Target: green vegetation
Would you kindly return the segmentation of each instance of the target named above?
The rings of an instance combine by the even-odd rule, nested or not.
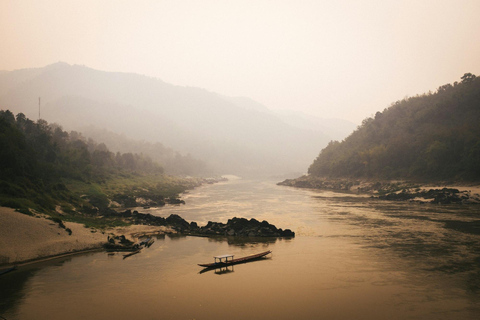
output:
[[[15,117],[9,110],[0,112],[0,206],[11,207],[30,215],[32,210],[48,214],[55,219],[81,222],[88,225],[97,227],[122,224],[114,219],[98,218],[107,212],[111,215],[113,206],[121,207],[143,205],[161,205],[178,202],[178,194],[201,183],[200,179],[184,179],[165,175],[162,167],[143,154],[117,153],[110,152],[105,145],[85,138],[78,132],[67,133],[57,125],[50,125],[44,120],[33,122],[20,113]],[[138,203],[138,198],[142,198],[142,203]]]
[[[448,84],[442,86],[435,92],[404,99],[396,102],[382,112],[377,112],[374,118],[366,118],[360,127],[342,142],[332,141],[321,152],[309,168],[309,174],[314,177],[343,178],[408,179],[428,181],[447,180],[480,181],[480,78],[467,72],[460,83]]]

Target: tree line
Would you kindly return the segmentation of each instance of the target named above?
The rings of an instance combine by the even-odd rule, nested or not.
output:
[[[28,206],[38,205],[42,208],[52,209],[55,199],[75,201],[62,182],[66,179],[88,183],[101,183],[113,176],[133,174],[164,174],[164,168],[146,155],[133,153],[114,153],[109,151],[105,144],[96,142],[92,139],[87,139],[80,133],[73,131],[69,133],[63,130],[59,125],[49,124],[44,120],[32,121],[20,113],[15,116],[8,110],[0,110],[0,205],[15,207],[23,207],[12,199],[25,199],[29,202]]]
[[[22,177],[47,181],[65,177],[83,180],[100,179],[111,173],[122,171],[144,173],[164,173],[163,167],[146,155],[129,153],[114,153],[109,151],[105,144],[96,142],[92,139],[83,137],[81,133],[73,131],[69,133],[62,130],[61,126],[54,124],[49,125],[45,120],[32,121],[20,112],[16,117],[9,111],[0,111],[0,152],[2,168],[0,172],[0,178],[8,180],[22,178]]]
[[[309,175],[323,177],[344,177],[390,179],[449,180],[480,181],[480,79],[470,73],[465,73],[460,82],[440,86],[436,91],[397,101],[382,112],[377,112],[374,117],[364,119],[361,125],[349,136],[341,142],[332,140],[321,152],[308,169]]]

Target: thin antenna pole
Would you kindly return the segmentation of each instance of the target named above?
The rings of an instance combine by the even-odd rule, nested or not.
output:
[[[40,121],[41,117],[40,111],[41,109],[40,110],[41,106],[41,99],[39,96],[39,114],[38,118]]]

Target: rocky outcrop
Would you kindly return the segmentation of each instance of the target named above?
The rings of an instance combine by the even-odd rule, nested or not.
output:
[[[206,236],[225,236],[248,237],[294,237],[295,233],[289,229],[283,230],[265,221],[260,222],[255,219],[235,218],[229,219],[226,224],[222,223],[209,221],[205,226],[199,227],[196,222],[189,223],[178,215],[173,214],[166,218],[140,213],[136,211],[126,210],[127,211],[116,213],[117,216],[124,218],[134,224],[158,226],[168,226],[179,233],[191,235]]]
[[[320,189],[343,191],[370,194],[374,198],[383,200],[404,201],[408,201],[424,203],[447,204],[480,204],[480,194],[465,190],[461,191],[455,188],[432,188],[428,189],[417,183],[405,181],[365,181],[342,179],[332,179],[310,176],[303,176],[296,179],[288,179],[282,182],[278,183],[278,185],[301,188]]]
[[[294,187],[300,188],[323,189],[336,190],[349,191],[355,186],[359,185],[361,183],[357,180],[339,179],[330,179],[318,178],[310,176],[303,176],[296,179],[287,179],[283,181],[278,183],[277,185]]]
[[[109,251],[133,251],[138,249],[138,246],[134,246],[134,242],[133,242],[129,240],[123,235],[119,236],[112,236],[111,238],[109,235],[107,239],[108,241],[104,246],[105,249]]]
[[[248,220],[244,218],[235,218],[229,219],[226,224],[215,222],[208,222],[207,225],[197,229],[195,233],[199,235],[203,235],[207,236],[212,235],[230,236],[251,237],[294,237],[295,233],[289,229],[284,230],[276,228],[274,225],[270,224],[266,221],[259,222],[258,220],[251,218],[253,219]]]
[[[401,192],[393,192],[378,196],[378,198],[384,200],[409,201],[431,203],[442,204],[469,203],[467,202],[473,203],[476,199],[470,199],[469,192],[465,191],[459,191],[458,189],[450,188],[445,188],[441,189],[434,189],[414,191],[404,190]]]

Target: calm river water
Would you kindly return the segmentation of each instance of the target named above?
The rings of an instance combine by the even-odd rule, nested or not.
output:
[[[197,221],[200,226],[210,221],[224,222],[235,216],[269,221],[279,227],[295,230],[297,237],[290,240],[248,241],[177,236],[158,238],[151,248],[124,260],[121,254],[110,256],[103,252],[81,255],[27,266],[0,277],[0,316],[7,319],[221,319],[480,319],[480,206],[444,206],[381,201],[354,194],[307,190],[276,186],[274,181],[231,180],[227,182],[201,187],[185,195],[186,205],[142,211],[162,216],[177,213],[188,221]],[[234,266],[224,273],[202,272],[197,263],[212,262],[213,256],[229,253],[239,257],[267,250],[274,251],[270,259]]]

